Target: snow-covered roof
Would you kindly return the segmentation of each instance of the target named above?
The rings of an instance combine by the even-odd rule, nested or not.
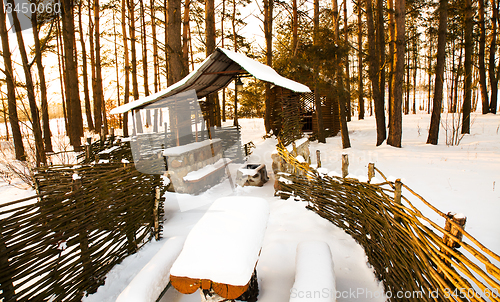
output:
[[[114,108],[110,113],[115,114],[124,113],[133,109],[141,109],[150,104],[165,99],[178,93],[193,89],[196,91],[198,100],[214,92],[224,88],[238,75],[248,73],[256,78],[290,90],[299,93],[306,93],[311,91],[307,86],[284,77],[278,74],[275,70],[268,66],[249,58],[243,54],[237,53],[221,48],[217,48],[204,62],[183,79],[167,88],[156,93],[121,106]]]

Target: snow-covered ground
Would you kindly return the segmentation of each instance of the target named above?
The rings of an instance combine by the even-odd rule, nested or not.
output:
[[[315,150],[321,150],[323,168],[340,173],[342,153],[349,153],[349,175],[361,178],[366,176],[368,163],[372,162],[391,179],[400,178],[406,184],[443,212],[451,211],[464,213],[467,217],[466,230],[494,252],[500,253],[500,158],[500,115],[474,115],[470,135],[466,135],[458,146],[446,146],[445,141],[445,132],[441,130],[439,146],[425,145],[429,123],[429,115],[411,115],[403,117],[403,147],[399,149],[385,145],[376,147],[375,121],[372,117],[359,121],[354,119],[348,124],[351,143],[351,149],[342,150],[340,137],[327,138],[327,144],[310,143],[311,154],[315,155]],[[296,246],[301,242],[311,240],[325,241],[330,247],[333,259],[337,291],[345,296],[337,301],[384,301],[379,295],[383,287],[375,279],[362,248],[349,235],[314,213],[305,209],[305,203],[289,200],[282,200],[274,197],[271,157],[276,141],[272,139],[262,140],[264,124],[262,119],[241,120],[243,142],[253,141],[257,147],[249,159],[249,163],[265,163],[271,180],[262,187],[243,187],[232,188],[227,180],[198,196],[182,195],[167,192],[165,206],[164,240],[147,244],[142,250],[126,259],[108,274],[105,285],[83,301],[113,301],[170,237],[186,236],[214,200],[223,196],[251,196],[265,198],[270,204],[270,214],[257,270],[260,289],[259,302],[288,302],[294,282]],[[31,193],[0,182],[0,193],[3,197],[1,201],[14,200],[26,196]],[[161,301],[176,302],[200,301],[200,294],[181,295],[170,289]],[[411,199],[424,213],[441,225],[443,220],[415,199]],[[236,177],[237,164],[230,164],[231,177]],[[347,295],[353,291],[366,293],[362,295]],[[370,299],[369,293],[380,297]],[[317,161],[313,155],[312,164]]]

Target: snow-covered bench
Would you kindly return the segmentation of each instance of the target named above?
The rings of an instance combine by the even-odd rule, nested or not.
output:
[[[162,247],[148,263],[134,278],[118,297],[116,302],[155,302],[159,297],[170,281],[170,268],[181,251],[185,238],[181,237],[174,237],[167,240]]]
[[[191,294],[202,288],[202,299],[209,298],[213,301],[241,298],[240,300],[246,301],[242,294],[248,295],[252,292],[255,298],[259,290],[256,282],[255,269],[259,256],[269,214],[269,206],[266,200],[261,198],[242,196],[231,196],[217,199],[211,206],[206,213],[193,228],[187,237],[182,251],[170,270],[172,286],[182,293]]]
[[[321,241],[306,241],[301,243],[297,246],[296,263],[296,268],[295,281],[290,293],[290,302],[313,302],[331,302],[336,301],[336,288],[334,270],[334,266],[330,249],[328,243]]]

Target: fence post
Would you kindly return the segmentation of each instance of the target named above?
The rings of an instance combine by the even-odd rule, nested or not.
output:
[[[457,214],[450,211],[447,215],[448,219],[446,220],[445,229],[446,231],[450,232],[453,237],[461,241],[463,236],[462,232],[465,226],[467,217],[462,214]],[[443,242],[448,246],[454,248],[459,248],[460,244],[454,241],[445,233],[443,237]],[[453,221],[461,227],[457,227],[452,225],[450,221]]]
[[[159,187],[157,186],[155,189],[155,198],[153,211],[154,219],[154,233],[155,239],[157,242],[160,238],[159,219],[159,207],[161,191]]]
[[[375,176],[375,168],[374,163],[369,163],[368,168],[368,183],[370,183],[372,178]]]
[[[92,137],[87,137],[86,154],[86,161],[91,161],[92,149]]]
[[[316,150],[317,164],[317,168],[321,168],[322,163],[321,162],[320,150]]]
[[[113,144],[115,137],[115,135],[114,130],[115,130],[112,126],[110,129],[110,141],[111,145]]]
[[[292,141],[293,152],[293,156],[296,157],[297,155],[297,149],[295,141],[293,143]]]
[[[342,154],[342,177],[345,178],[348,174],[348,167],[349,165],[348,154]]]
[[[401,205],[401,197],[402,193],[401,190],[402,185],[401,184],[401,179],[396,179],[395,184],[394,182],[395,187],[394,196],[394,202],[399,205]],[[396,221],[400,223],[401,222],[401,218],[399,215],[395,215],[395,217]]]

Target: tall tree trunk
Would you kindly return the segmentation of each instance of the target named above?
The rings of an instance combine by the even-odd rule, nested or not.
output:
[[[120,79],[118,53],[118,44],[117,40],[116,23],[115,9],[112,9],[112,15],[113,29],[114,47],[115,67],[116,79],[117,99],[117,106],[121,106],[120,91]],[[119,119],[119,126],[122,127],[121,123],[121,119]]]
[[[186,0],[184,6],[184,10],[182,28],[182,43],[183,61],[184,67],[188,72],[189,68],[189,44],[190,12],[191,0]],[[209,56],[215,49],[215,28],[211,28],[215,25],[214,0],[206,0],[205,3],[205,14],[206,30],[205,34],[207,39],[209,35],[214,37],[213,46],[210,45],[211,51],[208,50],[208,46],[209,42],[207,41],[206,56]],[[208,16],[210,10],[212,16]],[[210,28],[206,26],[210,24]]]
[[[417,81],[418,61],[419,48],[417,43],[415,43],[415,45],[413,53],[413,63],[414,67],[413,72],[413,100],[412,113],[415,114],[416,114],[416,99]]]
[[[221,25],[221,45],[223,49],[225,47],[224,42],[225,35],[224,28],[224,24],[226,11],[225,6],[226,1],[222,0],[222,6]],[[222,121],[226,123],[226,92],[225,87],[222,91]]]
[[[216,39],[215,24],[215,19],[214,0],[205,0],[205,29],[206,51],[206,57],[210,56],[215,50]],[[212,93],[206,97],[207,106],[208,114],[208,123],[210,127],[216,126],[216,93]]]
[[[298,46],[298,13],[297,0],[292,0],[292,50],[292,55],[295,56],[297,52]]]
[[[364,119],[365,108],[364,101],[363,75],[363,35],[362,11],[362,0],[358,0],[357,8],[358,18],[358,112],[358,120]]]
[[[15,89],[15,83],[13,70],[11,57],[11,53],[8,34],[6,24],[6,17],[4,9],[4,5],[0,9],[0,35],[2,43],[2,55],[4,63],[4,72],[6,80],[8,105],[9,119],[11,127],[14,144],[15,154],[15,159],[25,161],[26,157],[24,146],[21,133],[17,111],[17,105]]]
[[[0,81],[0,93],[2,101],[2,112],[5,126],[6,134],[6,141],[9,141],[10,139],[10,133],[8,123],[9,123],[7,115],[8,115],[8,111],[6,106],[5,103],[5,98],[3,97],[4,93],[2,90],[2,84]],[[1,32],[0,34],[1,36]]]
[[[462,122],[462,134],[470,134],[470,120],[472,100],[472,66],[473,44],[473,35],[472,4],[472,0],[466,0],[465,15],[465,49],[464,68],[465,72],[464,87],[464,100],[462,110],[463,115]]]
[[[485,23],[484,19],[485,15],[484,0],[478,0],[479,12],[479,29],[480,33],[479,42],[478,69],[479,67],[479,80],[481,95],[482,111],[483,115],[489,113],[489,101],[486,80],[485,55],[486,34]]]
[[[388,10],[389,26],[388,24],[389,32],[389,70],[390,76],[389,74],[389,79],[388,104],[388,126],[392,125],[391,124],[392,118],[393,93],[393,82],[392,80],[394,76],[394,58],[396,51],[396,45],[395,47],[396,39],[396,30],[395,11],[394,0],[387,0],[388,6]]]
[[[384,18],[384,9],[383,0],[377,0],[377,10],[376,33],[376,37],[377,51],[379,58],[380,62],[379,64],[380,68],[379,75],[379,86],[381,102],[385,105],[385,67],[386,63],[385,46],[385,41]]]
[[[79,26],[80,40],[82,55],[82,74],[83,78],[84,98],[85,108],[88,128],[91,131],[95,130],[92,115],[91,109],[89,88],[88,77],[87,60],[86,45],[83,32],[82,9],[83,1],[80,1],[78,6],[79,12]]]
[[[322,143],[326,143],[325,133],[321,100],[321,92],[319,87],[320,73],[320,66],[321,62],[316,62],[314,67],[315,85],[314,93],[316,112],[317,117],[318,135],[318,142]],[[319,25],[319,0],[314,0],[314,6],[313,29],[313,41],[314,45],[318,45]],[[333,17],[335,33],[334,32],[335,37],[334,40],[338,42],[338,12],[336,0],[334,0],[333,3],[334,7],[333,12]],[[339,67],[341,65],[336,65]],[[340,103],[340,99],[338,102]]]
[[[142,55],[143,78],[144,86],[145,96],[149,96],[150,92],[149,90],[148,69],[148,62],[147,57],[148,59],[147,48],[147,37],[145,17],[145,12],[143,0],[139,0],[141,16],[140,15],[141,21],[141,33]],[[151,123],[147,123],[148,125]]]
[[[490,112],[496,114],[497,110],[498,88],[499,74],[495,74],[495,57],[497,46],[497,26],[500,1],[498,0],[491,0],[491,4],[493,12],[492,21],[492,28],[489,57],[489,68],[488,68],[490,83],[491,95],[490,106]],[[500,65],[497,72],[500,73]]]
[[[73,0],[62,0],[61,3],[62,12],[63,36],[65,67],[65,81],[66,89],[65,89],[67,105],[70,142],[77,152],[81,149],[81,143],[80,139],[83,134],[83,122],[78,89],[78,75],[76,65],[76,59],[74,45],[75,36],[74,27],[74,11],[73,13],[74,4]]]
[[[167,85],[168,86],[170,85],[169,82],[170,73],[169,68],[169,59],[168,40],[168,36],[169,32],[168,27],[168,0],[164,0],[163,2],[164,6],[164,11],[163,9],[164,15],[164,26],[165,30],[164,32],[164,36],[165,64],[165,74]]]
[[[439,22],[438,35],[437,54],[436,73],[434,89],[434,93],[432,113],[430,127],[427,142],[429,144],[438,145],[438,139],[443,95],[444,77],[444,72],[446,52],[447,18],[448,20],[448,0],[440,0],[439,11]]]
[[[96,93],[97,99],[94,99],[94,102],[97,103],[95,115],[100,115],[104,128],[104,132],[106,135],[108,130],[107,128],[105,106],[104,102],[103,89],[102,78],[101,61],[100,38],[100,7],[99,0],[94,0],[94,12],[95,46],[95,59],[96,81]],[[95,130],[100,130],[99,128]]]
[[[62,33],[60,21],[56,21],[56,29],[57,33],[56,42],[58,62],[59,80],[60,84],[61,96],[61,100],[63,112],[65,126],[66,132],[68,136],[70,131],[69,126],[66,105],[67,102],[65,89],[66,85],[65,75],[64,54],[62,38]]]
[[[156,26],[156,15],[155,0],[150,0],[151,25],[152,32],[153,46],[153,54],[154,76],[154,89],[155,93],[159,91],[161,89],[160,76],[159,58],[158,49],[158,44]]]
[[[389,135],[387,141],[388,144],[396,147],[401,147],[402,132],[402,108],[403,91],[405,56],[405,0],[396,0],[395,3],[396,38],[396,50],[394,68],[394,75],[392,79],[393,83],[393,104],[391,107],[391,114],[392,118],[389,130]]]
[[[379,76],[380,64],[379,57],[377,53],[376,48],[374,43],[368,43],[369,47],[369,54],[368,58],[369,62],[369,70],[370,80],[372,84],[372,93],[374,102],[376,123],[377,133],[377,140],[376,145],[378,146],[382,144],[386,138],[386,127],[385,120],[384,101],[381,96],[379,81]],[[371,37],[375,36],[375,32],[373,18],[373,7],[372,0],[365,0],[366,8],[368,36]]]
[[[139,98],[137,66],[136,40],[135,23],[135,4],[133,0],[127,0],[129,15],[129,29],[131,44],[131,50],[130,48],[131,56],[131,63],[132,71],[131,69],[132,77],[132,86],[134,100],[140,99]],[[138,133],[142,133],[143,131],[141,115],[139,110],[132,113],[135,118],[135,131]]]
[[[20,23],[18,19],[17,14],[13,9],[11,12],[20,53],[21,56],[26,83],[26,87],[30,110],[33,134],[35,139],[36,163],[37,167],[47,163],[44,146],[38,108],[36,102],[30,67],[28,60]],[[13,0],[7,0],[14,8],[15,5]]]
[[[38,24],[36,11],[32,15],[31,21],[33,32],[34,43],[35,49],[35,58],[37,66],[39,80],[41,101],[42,121],[43,139],[45,146],[45,152],[53,152],[51,137],[50,126],[50,121],[48,109],[47,93],[47,89],[44,71],[44,68],[42,62],[42,51],[40,42],[39,37]]]
[[[170,75],[168,84],[169,86],[177,82],[183,78],[187,73],[182,62],[182,54],[181,31],[181,0],[169,0],[167,9],[168,11],[168,42],[167,47],[168,55],[169,63],[168,61]]]
[[[266,43],[266,64],[272,68],[272,38],[273,18],[273,14],[274,0],[264,0],[264,32]],[[271,114],[272,110],[271,105],[271,87],[270,83],[266,82],[265,87],[265,125],[266,133],[270,133],[271,129],[273,128],[271,124]]]
[[[126,0],[121,0],[121,17],[122,23],[121,21],[123,41],[124,51],[124,67],[125,71],[124,78],[125,76],[124,99],[124,104],[127,104],[129,102],[130,90],[130,86],[129,77],[130,69],[128,47],[128,42],[126,26],[127,22],[126,14],[127,10],[127,4]],[[128,137],[128,113],[124,113],[123,118],[123,133],[124,137]]]
[[[94,118],[94,131],[99,134],[103,123],[101,111],[102,107],[100,101],[99,103],[99,98],[97,86],[96,66],[95,49],[95,42],[94,44],[95,33],[94,20],[92,20],[94,3],[89,0],[88,5],[89,27],[89,32],[88,32],[90,48],[90,53],[92,85],[93,108]]]
[[[431,112],[431,100],[432,80],[432,50],[433,52],[432,44],[433,46],[432,42],[429,42],[429,52],[427,57],[428,61],[428,67],[427,71],[428,75],[428,95],[427,110],[427,114],[430,114]],[[428,39],[431,39],[430,34],[429,32],[429,36]]]
[[[347,4],[347,0],[344,0],[343,3],[344,31],[344,38],[346,47],[345,60],[345,69],[346,87],[345,92],[346,90],[346,117],[348,122],[350,122],[352,113],[351,106],[351,90],[350,67],[350,52],[349,41],[348,27]]]

